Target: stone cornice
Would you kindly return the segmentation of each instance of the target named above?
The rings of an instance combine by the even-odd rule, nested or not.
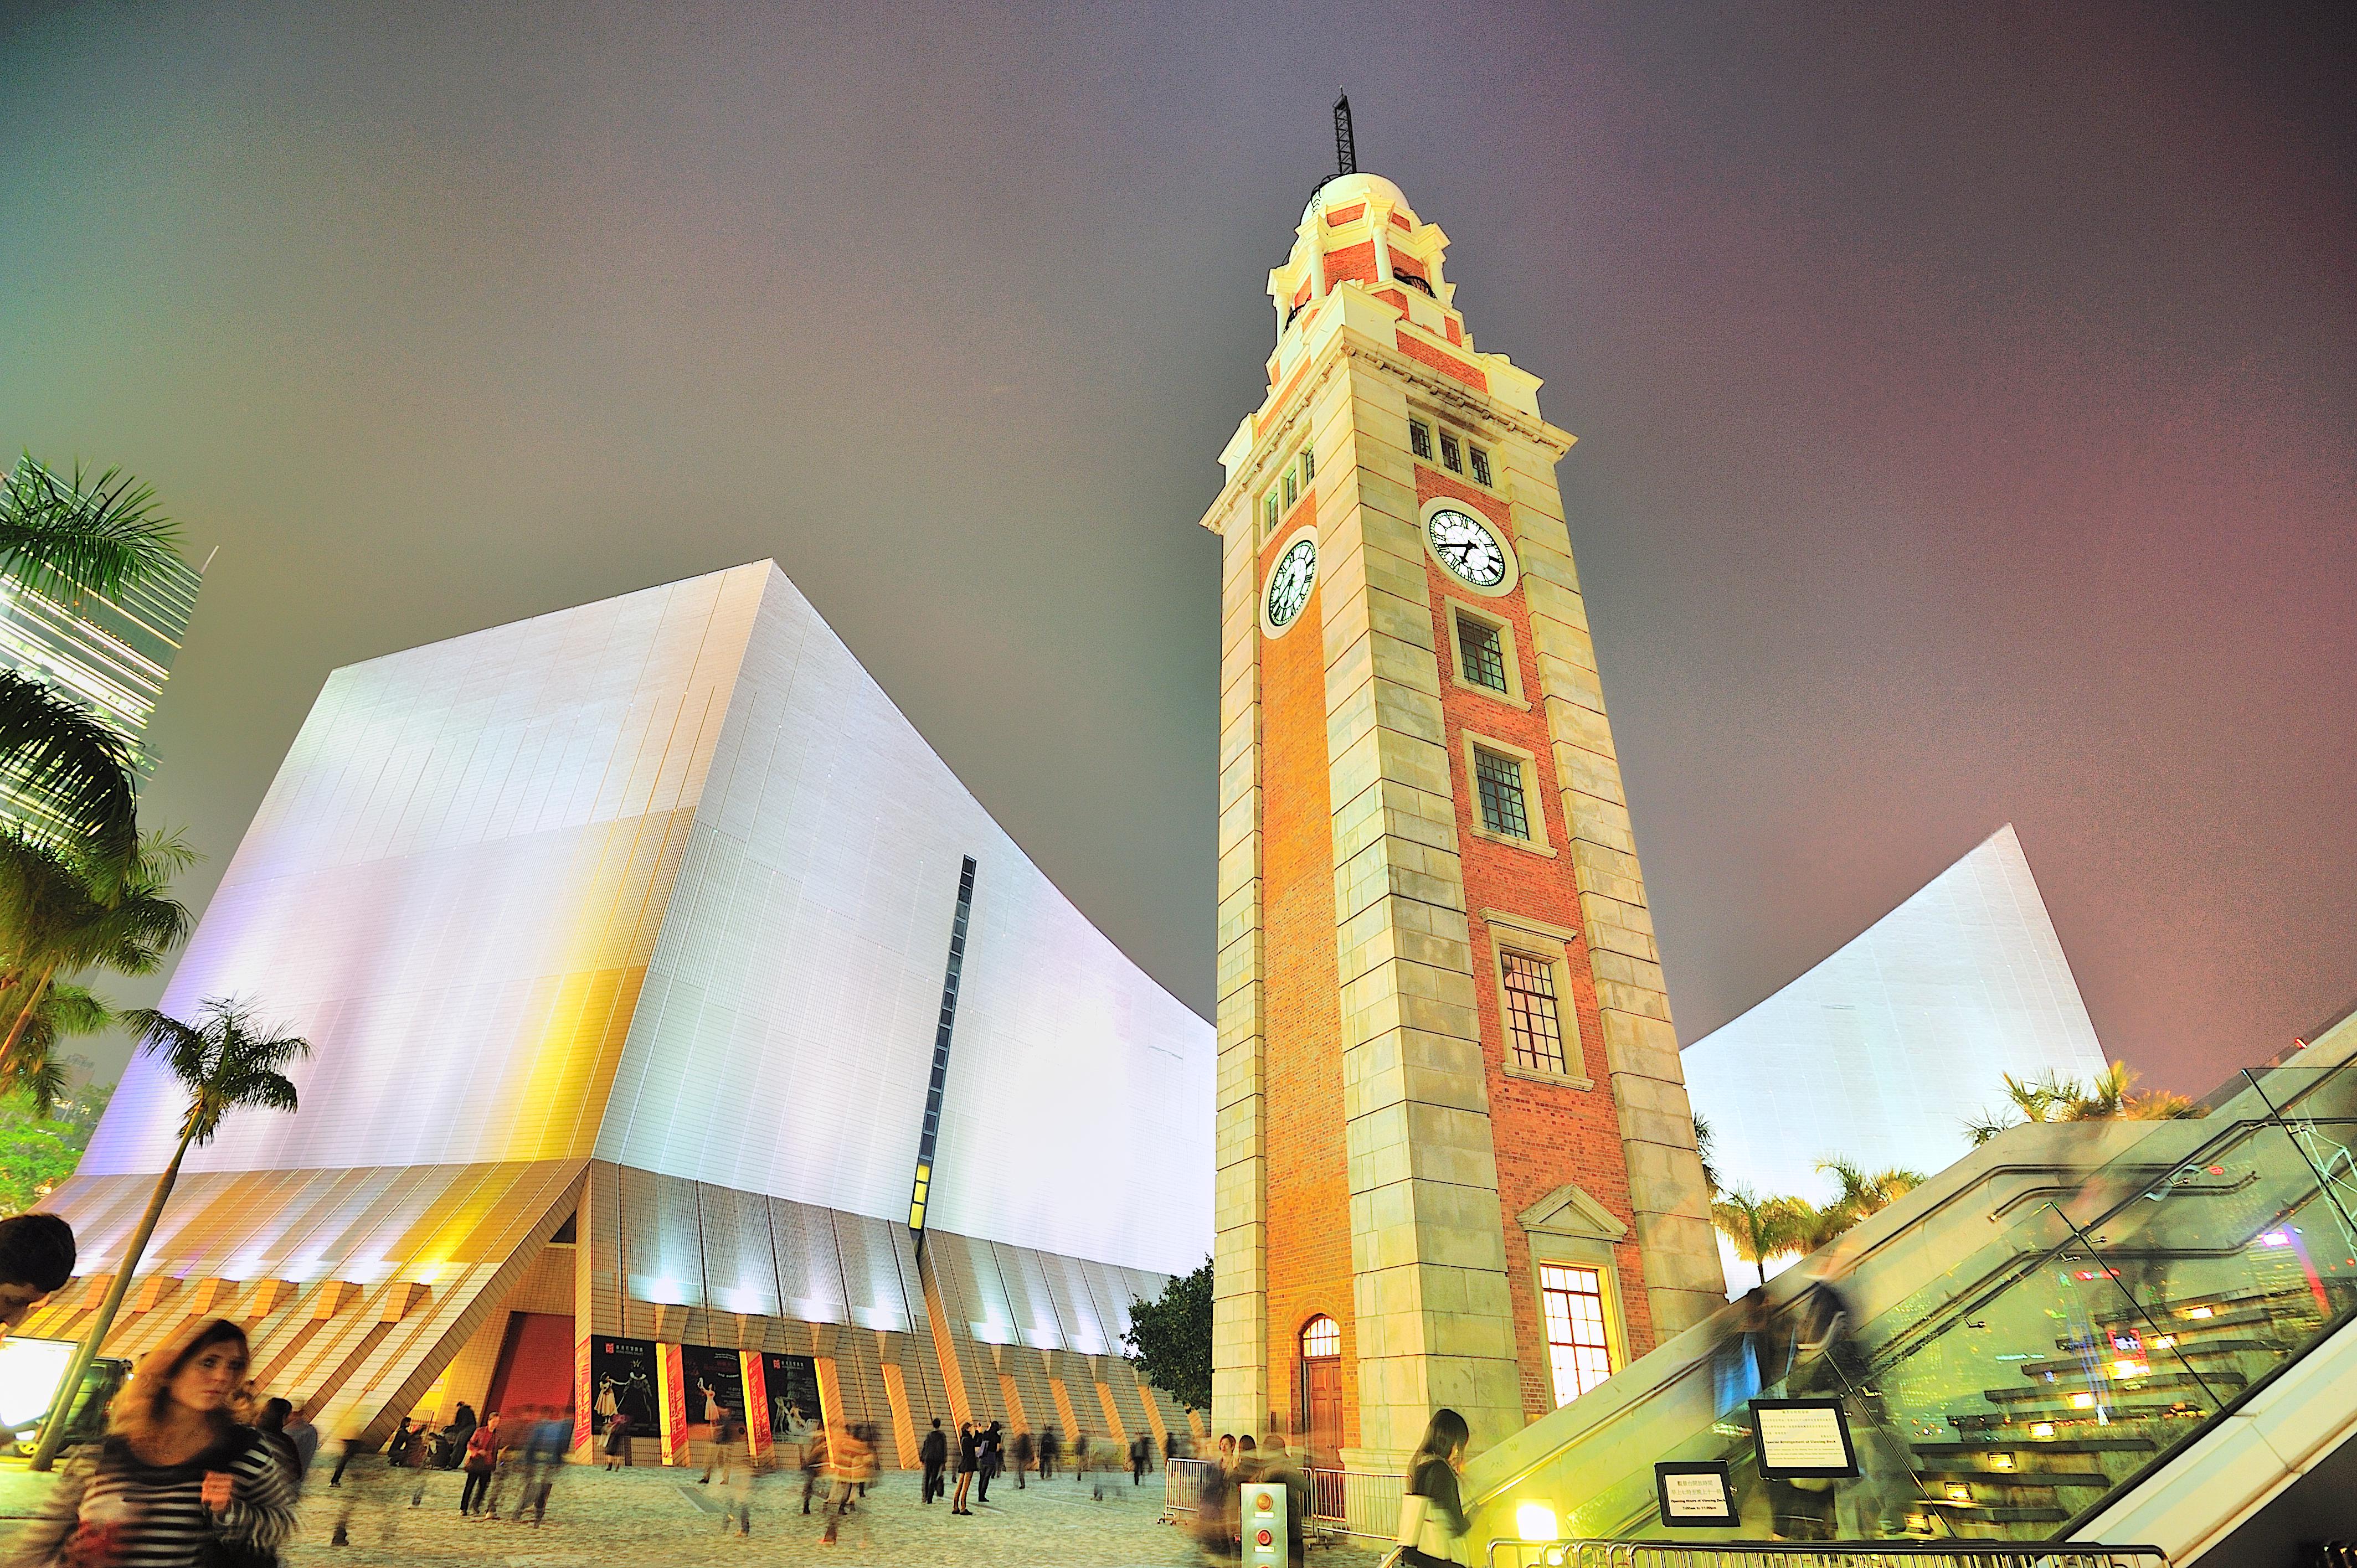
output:
[[[1258,489],[1276,454],[1292,445],[1293,434],[1316,399],[1315,395],[1345,360],[1363,360],[1414,387],[1425,400],[1445,407],[1469,423],[1490,423],[1552,453],[1559,462],[1577,438],[1543,419],[1527,414],[1398,352],[1343,331],[1317,360],[1314,371],[1299,387],[1292,412],[1255,440],[1251,456],[1223,488],[1200,520],[1201,526],[1220,533],[1222,521],[1242,495]]]

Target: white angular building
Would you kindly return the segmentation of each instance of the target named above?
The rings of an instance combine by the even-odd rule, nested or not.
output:
[[[1694,1110],[1710,1127],[1722,1177],[1766,1193],[1827,1197],[1832,1184],[1814,1163],[1843,1156],[1870,1171],[1899,1166],[1932,1174],[1969,1150],[1968,1118],[2004,1105],[2004,1075],[2028,1079],[2051,1072],[2085,1080],[2104,1070],[2104,1054],[2014,830],[2008,823],[1836,952],[1745,1013],[1682,1050]]]
[[[622,1389],[666,1458],[682,1450],[708,1383],[766,1439],[771,1391],[778,1415],[872,1423],[906,1464],[930,1416],[1132,1434],[1178,1419],[1118,1357],[1130,1301],[1201,1262],[1210,1246],[1213,1030],[1143,973],[1064,898],[958,781],[774,564],[756,564],[362,662],[330,676],[179,964],[162,1006],[185,1018],[206,998],[235,994],[312,1041],[297,1114],[242,1113],[192,1155],[107,1353],[135,1354],[199,1312],[246,1320],[265,1384],[317,1411],[323,1430],[382,1432],[412,1410],[573,1402],[586,1441]],[[24,1332],[70,1335],[97,1299],[176,1137],[183,1101],[167,1072],[143,1058],[129,1069],[77,1176],[47,1203],[76,1224],[88,1275]]]

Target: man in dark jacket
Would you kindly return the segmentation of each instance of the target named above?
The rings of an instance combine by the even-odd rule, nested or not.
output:
[[[947,1457],[947,1443],[940,1419],[932,1418],[931,1429],[922,1441],[920,1455],[923,1472],[921,1490],[921,1501],[928,1506],[942,1493],[942,1472]]]

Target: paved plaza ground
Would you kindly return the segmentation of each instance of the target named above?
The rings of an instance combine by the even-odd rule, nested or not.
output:
[[[1175,1568],[1204,1563],[1189,1528],[1158,1524],[1164,1487],[1158,1472],[1133,1489],[1126,1471],[1082,1482],[1067,1477],[1018,1490],[1004,1477],[971,1518],[952,1517],[946,1501],[920,1507],[916,1475],[889,1471],[844,1525],[838,1547],[822,1547],[820,1514],[802,1515],[799,1473],[764,1477],[751,1488],[752,1534],[723,1533],[722,1510],[735,1488],[697,1485],[698,1470],[642,1467],[608,1473],[597,1466],[568,1466],[553,1494],[545,1525],[461,1518],[456,1509],[462,1477],[455,1472],[424,1472],[424,1502],[410,1506],[419,1472],[387,1473],[379,1458],[356,1462],[340,1488],[328,1488],[328,1455],[307,1485],[299,1536],[283,1556],[289,1568],[396,1568],[441,1563],[500,1564],[523,1568],[623,1568],[627,1565],[783,1564],[938,1564],[944,1568],[1037,1564],[1043,1568]],[[39,1503],[49,1481],[14,1466],[0,1470],[0,1550]],[[1377,1552],[1341,1547],[1312,1551],[1312,1568],[1373,1568]],[[349,1546],[329,1545],[338,1520],[348,1520]]]

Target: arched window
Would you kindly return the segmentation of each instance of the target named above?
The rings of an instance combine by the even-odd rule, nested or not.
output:
[[[1305,1359],[1340,1356],[1340,1333],[1338,1325],[1330,1317],[1321,1314],[1309,1319],[1301,1331],[1300,1353]]]

